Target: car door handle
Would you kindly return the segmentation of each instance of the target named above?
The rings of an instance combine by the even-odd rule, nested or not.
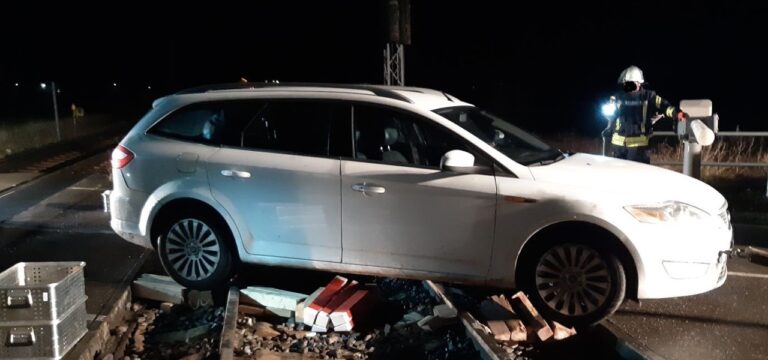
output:
[[[386,189],[384,187],[373,184],[359,183],[357,184],[352,185],[352,189],[355,191],[361,192],[365,194],[381,194],[385,193]]]
[[[248,178],[252,177],[251,176],[250,172],[245,171],[231,170],[221,170],[221,175],[228,177]]]

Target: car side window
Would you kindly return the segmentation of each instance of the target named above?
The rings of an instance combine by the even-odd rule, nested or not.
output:
[[[309,101],[272,101],[253,115],[241,132],[241,146],[250,149],[285,152],[313,156],[342,156],[338,152],[343,151],[343,146],[332,140],[332,129],[342,128],[339,123],[348,123],[350,115],[349,107],[340,103]]]
[[[163,119],[147,132],[151,134],[179,140],[216,145],[240,146],[240,131],[253,114],[265,106],[266,102],[244,101],[217,101],[192,104],[175,111]]]
[[[225,118],[225,113],[224,108],[221,104],[209,103],[201,103],[192,105],[178,110],[168,116],[150,129],[149,133],[161,136],[180,140],[212,144],[218,144],[220,140],[219,137],[219,131],[224,126]]]
[[[485,163],[468,144],[459,137],[448,130],[419,117],[395,110],[372,106],[362,105],[354,105],[353,112],[355,147],[355,158],[361,160],[373,160],[391,164],[400,164],[439,168],[442,157],[445,153],[451,150],[463,150],[475,154],[477,166]]]

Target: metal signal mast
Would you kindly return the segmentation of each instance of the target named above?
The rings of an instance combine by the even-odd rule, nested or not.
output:
[[[388,41],[383,52],[384,60],[384,84],[389,85],[396,85],[403,86],[405,83],[405,74],[404,45],[411,45],[410,0],[387,0],[388,30]]]

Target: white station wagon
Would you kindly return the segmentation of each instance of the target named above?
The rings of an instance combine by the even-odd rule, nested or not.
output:
[[[109,197],[112,228],[127,241],[157,250],[163,266],[176,281],[190,288],[207,289],[224,284],[235,274],[238,264],[246,263],[383,276],[412,278],[522,289],[545,317],[572,325],[593,324],[614,312],[624,299],[661,298],[697,294],[717,288],[726,280],[726,258],[733,241],[726,199],[707,184],[675,172],[643,164],[587,154],[566,155],[501,118],[443,92],[421,88],[362,85],[294,84],[240,84],[192,89],[156,100],[148,114],[129,132],[112,154],[113,188]]]

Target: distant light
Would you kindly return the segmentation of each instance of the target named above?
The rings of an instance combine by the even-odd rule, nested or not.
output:
[[[19,86],[19,83],[14,83],[14,86],[17,87]]]
[[[152,89],[151,86],[147,86],[147,89],[150,90]]]
[[[616,105],[613,103],[607,103],[603,105],[602,106],[602,114],[607,117],[612,116],[615,114],[616,109]]]
[[[44,83],[40,83],[40,85],[41,89],[45,90],[47,88],[47,84]]]
[[[114,86],[112,87],[117,87],[117,83],[115,82],[114,81],[112,85]]]
[[[57,89],[56,93],[57,91],[57,93],[61,93],[61,89]]]

